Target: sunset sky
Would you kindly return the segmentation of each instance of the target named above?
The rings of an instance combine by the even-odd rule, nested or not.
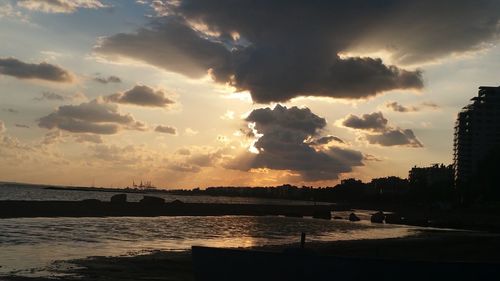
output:
[[[500,0],[421,1],[362,1],[174,0],[170,1],[134,0],[0,0],[0,181],[11,181],[67,185],[127,186],[142,180],[163,188],[187,188],[226,185],[245,186],[291,184],[320,186],[333,185],[345,178],[354,177],[364,180],[392,175],[406,177],[410,167],[452,162],[453,128],[457,113],[476,93],[479,86],[498,86],[500,82]]]

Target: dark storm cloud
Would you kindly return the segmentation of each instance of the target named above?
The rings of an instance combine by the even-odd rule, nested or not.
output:
[[[356,116],[351,114],[344,120],[342,124],[347,127],[357,129],[378,131],[386,129],[388,121],[381,112],[375,112],[370,114],[365,114],[361,117]]]
[[[381,112],[376,112],[369,114],[365,114],[361,117],[352,114],[348,116],[343,120],[342,124],[343,126],[363,131],[364,133],[364,138],[371,144],[377,144],[383,146],[398,146],[419,147],[423,147],[423,145],[416,137],[412,130],[408,129],[394,128],[388,125],[388,121]]]
[[[246,171],[255,168],[267,168],[277,170],[288,170],[300,174],[304,180],[309,181],[338,179],[339,174],[350,172],[354,166],[362,166],[363,155],[358,151],[336,146],[332,146],[321,150],[316,150],[311,146],[315,145],[305,141],[311,137],[323,138],[319,135],[326,125],[326,120],[314,114],[307,108],[299,108],[295,107],[289,108],[278,105],[273,109],[268,108],[253,110],[245,120],[255,124],[254,129],[261,136],[253,146],[260,152],[258,154],[246,153],[236,158],[226,165],[227,168],[237,169]],[[326,136],[331,140],[337,139]]]
[[[245,120],[248,122],[255,122],[258,131],[267,131],[267,128],[275,126],[300,132],[303,134],[314,135],[320,129],[324,128],[326,125],[326,120],[316,115],[308,108],[301,108],[295,107],[287,108],[278,104],[274,109],[266,108],[257,109],[252,111]]]
[[[44,62],[38,64],[28,63],[23,62],[14,58],[0,58],[0,74],[11,76],[21,79],[37,79],[55,82],[73,82],[73,77],[71,73],[61,67]]]
[[[386,104],[386,107],[392,109],[393,111],[406,113],[404,112],[417,112],[422,110],[426,108],[434,109],[438,109],[439,107],[437,104],[429,102],[424,102],[417,106],[405,106],[400,104],[396,102],[390,102]]]
[[[157,23],[154,28],[150,29],[143,28],[132,34],[121,33],[110,37],[104,38],[100,45],[94,50],[112,59],[114,58],[125,57],[133,58],[158,67],[182,74],[194,78],[199,78],[207,74],[207,70],[214,67],[219,68],[228,66],[230,63],[230,53],[222,44],[202,38],[197,32],[182,22],[176,19],[168,19],[163,23]]]
[[[104,98],[106,101],[127,104],[132,104],[140,106],[157,107],[165,107],[174,103],[171,99],[167,98],[165,92],[161,90],[156,90],[150,87],[143,85],[136,85],[131,89],[124,92],[111,95]]]
[[[121,83],[122,81],[119,77],[111,75],[112,76],[105,77],[101,77],[99,76],[94,78],[93,80],[97,82],[102,84],[115,83]]]
[[[423,87],[422,73],[417,70],[407,70],[395,65],[389,65],[376,58],[352,55],[382,51],[388,53],[392,61],[398,64],[419,63],[441,58],[451,54],[474,50],[494,41],[499,33],[500,2],[493,0],[432,1],[428,0],[396,1],[305,1],[292,0],[286,1],[246,0],[239,1],[223,0],[185,0],[176,2],[168,1],[155,1],[155,7],[161,7],[161,14],[170,16],[157,18],[151,26],[129,34],[119,34],[105,38],[95,51],[109,58],[126,57],[136,59],[161,68],[193,77],[202,77],[208,70],[216,82],[231,84],[239,90],[249,90],[254,101],[263,103],[285,101],[298,96],[320,96],[342,98],[363,98],[394,89],[419,89]]]
[[[30,128],[30,126],[23,124],[17,124],[16,122],[15,127],[22,128]]]
[[[98,100],[94,100],[78,105],[67,105],[61,106],[52,113],[39,119],[39,127],[50,129],[56,128],[67,131],[77,133],[111,134],[115,134],[122,129],[145,130],[145,125],[137,121],[129,114],[121,114],[116,105],[104,103]]]
[[[177,133],[177,129],[175,127],[160,125],[159,125],[155,127],[155,132],[164,133],[174,135],[178,134]]]

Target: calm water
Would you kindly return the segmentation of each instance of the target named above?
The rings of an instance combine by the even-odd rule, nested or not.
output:
[[[367,223],[353,223],[346,221],[327,221],[308,218],[266,217],[247,217],[226,216],[222,217],[165,217],[143,218],[131,217],[109,218],[46,218],[0,219],[0,274],[12,273],[29,275],[30,269],[45,267],[54,261],[101,255],[119,255],[146,250],[177,250],[188,249],[193,245],[199,245],[223,247],[240,247],[297,242],[302,231],[308,232],[308,241],[323,241],[401,237],[415,233],[418,229],[404,226],[374,225]]]
[[[33,269],[46,267],[54,261],[102,255],[120,255],[153,250],[179,250],[188,249],[193,245],[199,245],[223,247],[240,247],[297,242],[302,231],[307,233],[308,241],[323,241],[401,237],[413,234],[420,228],[389,225],[377,225],[366,222],[353,223],[346,221],[331,221],[306,218],[292,218],[271,216],[263,217],[222,216],[224,217],[162,217],[144,218],[130,217],[108,218],[36,218],[0,219],[0,275],[12,273],[23,275],[39,274],[38,270]],[[12,187],[8,188],[0,187],[0,200],[13,199],[36,200],[79,200],[87,198],[96,198],[107,201],[113,193],[44,190],[39,188]],[[167,200],[180,199],[186,202],[234,202],[232,198],[202,197],[184,197],[164,195]],[[257,199],[237,198],[237,203],[254,203],[263,201]],[[363,218],[368,218],[369,213],[357,212]],[[271,201],[280,204],[290,204],[290,201]],[[143,195],[131,194],[133,198],[140,199]]]
[[[118,193],[108,192],[87,191],[67,190],[58,190],[46,189],[41,187],[31,186],[23,186],[23,187],[4,185],[0,185],[0,200],[57,200],[78,201],[86,199],[98,199],[104,201],[109,201],[112,196]],[[272,199],[266,199],[239,197],[191,196],[172,195],[164,193],[149,193],[148,195],[164,198],[168,202],[172,201],[177,199],[187,203],[222,203],[245,204],[254,204],[258,203],[263,204],[315,204],[310,201],[296,201]],[[143,198],[146,193],[127,193],[127,201],[136,202]]]

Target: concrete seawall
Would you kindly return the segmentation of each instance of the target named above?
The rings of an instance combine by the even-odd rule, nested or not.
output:
[[[278,215],[298,217],[307,216],[323,216],[333,210],[332,206],[324,205],[318,206],[296,205],[271,205],[249,204],[219,204],[197,203],[183,203],[179,202],[165,203],[154,203],[150,204],[138,202],[125,202],[121,203],[109,202],[105,202],[94,200],[86,200],[82,201],[0,201],[0,218],[41,217],[95,217],[118,216],[206,216],[239,215],[259,216],[268,215]]]

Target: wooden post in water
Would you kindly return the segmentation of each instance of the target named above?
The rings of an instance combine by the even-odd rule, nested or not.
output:
[[[300,247],[303,249],[305,246],[306,233],[304,232],[301,233],[301,238]]]

